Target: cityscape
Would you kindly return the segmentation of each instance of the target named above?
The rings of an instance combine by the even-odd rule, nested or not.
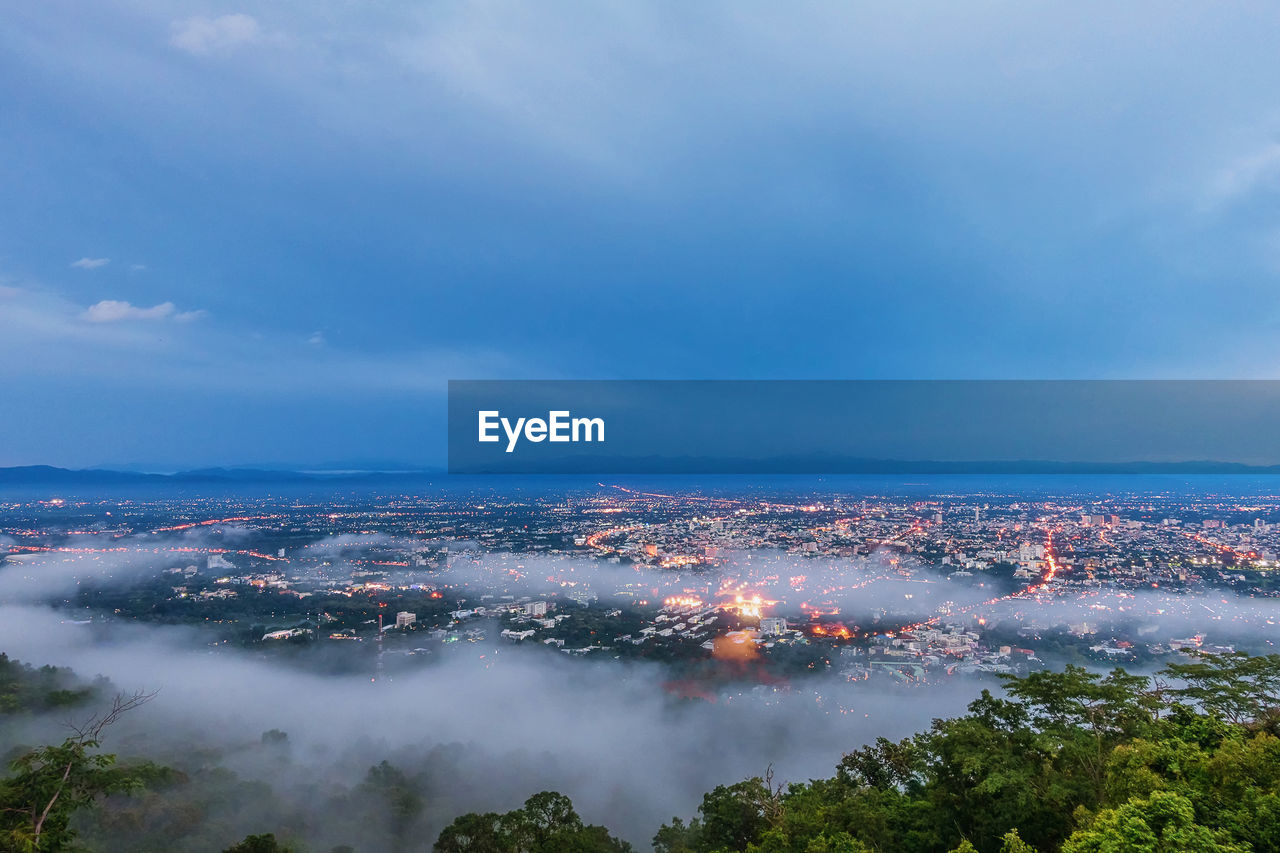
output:
[[[50,586],[53,577],[75,590],[69,597],[53,586],[45,600],[91,623],[130,621],[201,625],[211,643],[261,650],[343,646],[342,658],[387,676],[456,642],[544,647],[571,657],[659,661],[691,676],[680,684],[699,692],[781,685],[817,672],[919,685],[956,677],[1028,671],[1060,660],[1149,665],[1185,650],[1270,652],[1279,636],[1280,504],[1275,495],[1182,490],[1176,482],[1160,490],[1023,494],[1007,489],[927,493],[918,488],[843,493],[832,487],[745,490],[583,483],[558,491],[482,485],[316,498],[51,498],[3,503],[4,587],[16,595]]]
[[[1269,477],[931,477],[920,481],[883,477],[515,479],[397,477],[387,481],[336,478],[324,483],[15,487],[0,496],[0,637],[11,660],[75,663],[75,672],[45,667],[48,703],[110,689],[153,698],[114,727],[118,750],[175,768],[186,782],[161,784],[143,798],[111,796],[84,821],[80,833],[97,848],[122,851],[174,844],[211,851],[268,827],[293,844],[338,849],[443,849],[460,811],[515,808],[537,787],[565,793],[586,818],[618,831],[588,849],[642,849],[652,834],[655,850],[678,850],[693,826],[663,821],[694,809],[701,793],[742,777],[780,778],[789,785],[822,776],[852,748],[910,734],[1020,680],[1123,670],[1143,679],[1203,658],[1275,655],[1280,635],[1280,497]],[[179,825],[145,816],[156,809],[198,809]],[[55,704],[11,733],[44,731]]]

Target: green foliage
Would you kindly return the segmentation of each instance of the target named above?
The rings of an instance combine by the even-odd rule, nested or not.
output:
[[[1220,655],[1197,654],[1195,662],[1169,665],[1166,669],[1167,674],[1186,683],[1184,687],[1171,690],[1172,694],[1195,703],[1208,714],[1236,723],[1259,719],[1276,709],[1280,695],[1280,654],[1252,656],[1243,651]]]
[[[1016,829],[1008,831],[1002,839],[1000,853],[1036,853],[1035,848],[1023,841],[1020,837],[1018,831]]]
[[[674,817],[670,824],[664,824],[657,832],[652,840],[655,853],[689,853],[694,850],[693,846],[700,834],[700,823],[695,819],[687,826],[680,817]]]
[[[772,793],[759,777],[729,786],[719,786],[704,796],[699,811],[701,816],[700,849],[742,850],[768,826],[769,808]]]
[[[140,772],[135,769],[116,767],[115,756],[97,752],[103,730],[126,712],[150,699],[150,695],[136,694],[131,697],[117,697],[110,710],[91,719],[58,745],[43,746],[26,751],[11,762],[8,776],[0,781],[0,850],[27,853],[68,850],[72,847],[76,834],[70,821],[77,811],[114,792],[130,790],[141,784]]]
[[[776,787],[770,774],[715,788],[703,796],[693,820],[672,819],[652,838],[656,853],[1121,853],[1280,851],[1280,657],[1233,654],[1174,664],[1154,680],[1117,670],[1103,676],[1077,667],[1006,680],[1004,697],[984,691],[961,717],[935,720],[929,730],[898,742],[883,739],[844,755],[832,777]],[[0,786],[0,853],[73,850],[77,828],[92,824],[102,853],[142,850],[217,849],[266,817],[282,839],[305,836],[301,813],[283,814],[266,783],[242,780],[221,767],[195,762],[183,772],[146,764],[123,769],[97,749],[102,728],[143,696],[124,701],[60,744],[28,750],[14,760]],[[511,812],[463,814],[438,834],[435,853],[619,853],[632,849],[601,826],[586,825],[563,794],[542,791]],[[349,789],[308,782],[332,810],[353,816],[382,850],[418,849],[422,828],[449,814],[454,785],[432,785],[439,773],[405,771],[384,760]],[[31,670],[0,656],[0,684],[25,707],[76,686],[59,671]],[[288,737],[274,729],[253,742],[273,761],[290,762]],[[271,834],[246,837],[228,853],[278,853],[286,848]],[[247,817],[234,832],[210,819],[213,812]],[[108,808],[95,810],[92,821],[72,818],[105,799]]]
[[[6,654],[0,652],[0,714],[32,713],[70,708],[86,703],[98,692],[95,687],[80,682],[70,670],[49,666],[37,668],[9,658]]]
[[[783,831],[772,829],[763,834],[760,843],[752,843],[747,846],[747,853],[788,853],[797,849],[802,853],[872,853],[872,849],[843,830],[832,833],[822,832],[804,841],[803,847],[797,848],[790,837]]]
[[[909,853],[1031,853],[1061,850],[1065,853],[1280,850],[1280,655],[1257,658],[1234,654],[1169,666],[1158,681],[1116,670],[1105,676],[1077,667],[1007,679],[1005,699],[984,691],[962,717],[935,721],[930,730],[897,743],[883,739],[844,756],[834,776],[775,791],[760,778],[718,788],[704,797],[697,820],[665,824],[653,839],[657,853],[810,853],[817,850],[902,851]]]
[[[223,853],[292,853],[292,848],[279,843],[273,833],[250,835],[240,842],[226,849]]]
[[[436,853],[631,853],[630,845],[610,835],[604,827],[584,824],[567,797],[555,792],[541,792],[529,798],[521,808],[504,814],[491,813],[462,815],[442,831],[433,848]]]
[[[90,752],[98,746],[97,741],[81,741],[71,738],[56,746],[45,746],[29,751],[12,762],[10,768],[11,775],[0,783],[0,830],[3,834],[0,849],[19,851],[61,850],[68,848],[75,835],[68,824],[75,811],[90,804],[100,796],[132,787],[135,783],[130,773],[115,766],[114,756]]]
[[[1209,828],[1195,823],[1193,803],[1178,794],[1158,791],[1143,799],[1133,799],[1118,808],[1103,810],[1087,827],[1074,833],[1062,847],[1062,853],[1110,853],[1115,850],[1130,853],[1247,853],[1252,847],[1232,842],[1228,832]]]

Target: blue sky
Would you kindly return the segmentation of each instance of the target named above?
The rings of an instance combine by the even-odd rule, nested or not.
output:
[[[0,39],[0,331],[0,463],[188,465],[443,460],[443,381],[450,378],[938,378],[1277,377],[1280,285],[1280,7],[1272,3],[1040,4],[635,3],[43,2],[10,5]]]

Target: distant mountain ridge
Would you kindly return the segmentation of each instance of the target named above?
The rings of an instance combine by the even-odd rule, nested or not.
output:
[[[821,456],[779,458],[767,460],[659,458],[607,460],[563,459],[553,475],[659,474],[719,475],[723,474],[788,475],[993,475],[1278,475],[1280,465],[1260,465],[1202,460],[1175,462],[1069,462],[1036,460],[952,461],[856,459]],[[445,469],[424,467],[393,470],[297,470],[276,468],[212,467],[165,473],[114,470],[102,468],[70,469],[46,465],[0,467],[0,486],[117,485],[144,484],[278,484],[387,482],[449,476]],[[455,476],[542,476],[538,463],[532,461],[528,470],[515,466],[488,471],[474,470]]]
[[[0,485],[59,485],[66,484],[89,485],[188,483],[287,483],[328,482],[336,480],[373,480],[412,477],[437,476],[443,473],[440,469],[412,469],[401,471],[346,471],[330,473],[319,471],[300,472],[291,470],[214,467],[181,471],[169,474],[96,469],[69,469],[45,465],[0,467]]]
[[[605,456],[593,454],[513,457],[500,456],[484,460],[465,460],[454,466],[455,473],[470,475],[696,475],[964,475],[981,476],[1022,475],[1280,475],[1280,466],[1209,460],[1097,462],[1032,459],[996,460],[927,460],[881,459],[845,456],[823,453],[766,457],[668,456]]]

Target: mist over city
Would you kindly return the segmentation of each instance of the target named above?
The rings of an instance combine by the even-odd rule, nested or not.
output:
[[[123,758],[161,762],[186,779],[153,798],[205,797],[197,816],[168,828],[170,845],[214,851],[253,833],[278,832],[311,849],[426,850],[459,813],[514,810],[534,792],[553,789],[570,797],[583,818],[643,850],[663,822],[695,812],[703,792],[751,776],[798,784],[831,774],[843,755],[877,740],[908,737],[1014,677],[1075,665],[1100,674],[1120,665],[1144,674],[1194,653],[1273,653],[1280,636],[1280,500],[1266,478],[961,479],[942,477],[920,484],[889,478],[798,478],[744,488],[735,478],[631,482],[417,483],[191,489],[160,485],[53,497],[13,494],[0,503],[5,553],[0,569],[0,644],[12,660],[69,665],[94,702],[138,691],[155,697],[113,726],[110,747]],[[85,824],[84,837],[103,850],[139,849],[155,841],[131,797],[115,795]],[[55,734],[69,708],[23,716],[5,726],[11,742]],[[415,799],[400,811],[384,777],[391,772]]]

